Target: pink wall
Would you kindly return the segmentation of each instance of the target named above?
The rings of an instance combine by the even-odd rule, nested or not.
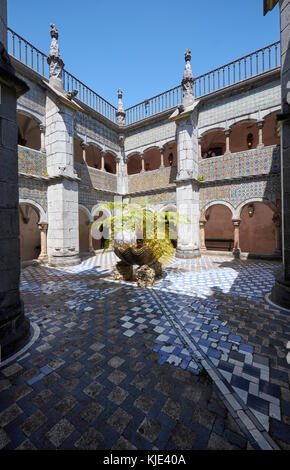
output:
[[[230,210],[226,206],[220,205],[214,205],[209,208],[206,213],[206,217],[209,216],[205,226],[205,239],[234,239],[234,231],[232,221],[232,215]],[[219,250],[225,249],[221,243]],[[208,244],[209,248],[211,244]]]
[[[40,249],[39,249],[41,241],[40,240],[40,232],[38,227],[39,219],[38,213],[32,207],[27,204],[21,204],[21,208],[24,216],[28,221],[28,223],[24,223],[21,213],[19,213],[20,229],[20,247],[21,261],[26,261],[30,260],[37,259],[40,253]]]
[[[259,254],[272,254],[275,249],[275,226],[272,220],[273,212],[266,204],[259,202],[254,202],[254,215],[250,218],[248,214],[248,205],[244,207],[241,214],[240,235],[240,247],[242,252],[245,252]]]

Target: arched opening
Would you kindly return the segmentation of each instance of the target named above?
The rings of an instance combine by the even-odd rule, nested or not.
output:
[[[110,152],[106,152],[104,158],[104,165],[105,171],[109,173],[116,174],[116,160],[115,156],[111,153]]]
[[[209,207],[206,212],[205,215],[206,222],[205,227],[205,245],[207,250],[224,251],[232,251],[234,244],[234,229],[232,221],[232,214],[229,208],[224,205],[220,204],[216,204]]]
[[[89,252],[89,238],[90,224],[90,220],[87,213],[86,212],[82,207],[79,207],[79,251],[82,252]]]
[[[79,163],[84,163],[83,156],[83,150],[81,146],[81,139],[76,136],[74,136],[74,162]]]
[[[239,122],[232,126],[230,137],[230,149],[231,153],[254,149],[258,146],[258,128],[256,122],[250,120]]]
[[[276,246],[275,241],[275,225],[272,220],[273,216],[273,211],[269,206],[262,202],[253,202],[245,205],[241,211],[240,236],[240,247],[242,252],[260,254],[273,254]]]
[[[34,118],[25,114],[23,114],[18,111],[17,114],[18,136],[18,145],[20,145],[32,149],[40,151],[41,147],[41,140],[40,125],[38,121]]]
[[[101,149],[95,145],[93,144],[89,144],[86,150],[86,161],[88,166],[101,170]]]
[[[142,168],[141,158],[140,154],[136,153],[134,154],[133,154],[128,157],[127,166],[128,175],[137,174],[141,172]]]
[[[280,145],[280,137],[277,136],[276,130],[276,126],[277,112],[273,113],[272,113],[265,117],[263,129],[263,142],[265,146],[278,145]]]
[[[40,219],[38,210],[30,204],[20,203],[19,206],[19,214],[20,236],[20,253],[21,261],[27,261],[36,259],[39,257],[41,250],[41,242],[40,231],[38,225]]]
[[[223,129],[216,129],[206,133],[202,138],[201,143],[201,150],[202,158],[209,158],[222,155],[225,153],[226,145],[226,138]]]
[[[150,171],[155,170],[160,168],[161,162],[161,157],[159,148],[152,148],[147,150],[146,149],[144,156],[144,161],[145,171]]]
[[[164,152],[164,166],[166,167],[173,166],[177,166],[177,144],[174,140],[174,142],[170,142],[165,145]]]

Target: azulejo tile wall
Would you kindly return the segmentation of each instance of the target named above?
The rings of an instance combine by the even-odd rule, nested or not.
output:
[[[214,201],[224,201],[230,203],[235,208],[244,201],[254,198],[263,198],[269,200],[275,205],[278,198],[280,198],[280,174],[275,174],[260,178],[250,178],[246,180],[242,180],[230,181],[223,184],[206,183],[200,187],[200,210],[207,204]]]
[[[204,177],[205,181],[212,181],[237,177],[275,173],[280,172],[280,146],[270,146],[259,149],[255,149],[222,156],[209,159],[202,160],[199,165],[199,173]]]
[[[20,173],[24,173],[33,175],[42,176],[46,176],[46,155],[38,151],[35,151],[31,149],[19,146],[18,149],[18,169]]]
[[[105,171],[98,170],[83,164],[75,163],[75,168],[77,172],[78,176],[81,180],[82,186],[92,187],[94,188],[113,191],[117,191],[117,175],[105,172]]]
[[[45,89],[42,88],[26,78],[19,75],[17,75],[27,83],[29,87],[29,91],[23,95],[18,99],[18,103],[42,115],[45,115],[45,111],[46,93]]]
[[[118,134],[97,121],[91,117],[80,112],[75,114],[75,130],[80,133],[84,135],[110,147],[118,151],[120,150],[118,136]]]
[[[135,131],[128,133],[126,137],[125,144],[125,152],[129,152],[134,150],[142,146],[147,146],[155,144],[163,140],[168,140],[171,138],[175,141],[176,133],[176,124],[173,122],[163,121],[156,124],[149,126],[144,127]]]
[[[141,196],[135,195],[130,197],[130,202],[138,203],[149,199],[151,205],[159,205],[176,204],[176,195],[175,188],[172,189],[167,191],[157,191],[152,193],[148,191],[149,192]]]
[[[33,179],[25,178],[19,176],[19,199],[29,199],[34,201],[38,203],[43,208],[46,213],[47,209],[47,185],[45,181],[41,181]]]
[[[79,186],[79,204],[83,205],[84,206],[90,211],[95,206],[104,203],[108,202],[112,202],[114,199],[114,195],[112,194],[108,194],[81,186]]]
[[[173,167],[168,167],[152,171],[129,176],[129,193],[145,190],[155,189],[159,188],[175,186],[174,182],[176,178],[177,171],[177,167],[175,166]]]
[[[217,102],[206,104],[200,109],[198,123],[199,128],[223,121],[233,119],[240,115],[244,115],[275,106],[280,106],[281,102],[281,89],[279,80],[278,80],[265,85],[231,97],[222,99]]]

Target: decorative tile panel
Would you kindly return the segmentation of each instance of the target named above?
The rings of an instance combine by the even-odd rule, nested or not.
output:
[[[126,136],[125,143],[125,152],[129,152],[134,150],[142,146],[149,146],[157,143],[161,141],[170,139],[174,140],[176,136],[176,125],[174,122],[162,121],[162,122],[149,126],[144,125],[144,127],[130,133]]]
[[[79,179],[80,177],[82,186],[92,187],[97,189],[104,190],[117,191],[117,175],[105,172],[88,166],[83,164],[75,163],[75,166]]]
[[[91,117],[80,112],[75,114],[75,130],[80,133],[90,138],[90,137],[101,143],[106,145],[114,149],[118,152],[120,149],[119,145],[118,134]]]
[[[170,187],[175,186],[174,182],[176,178],[177,171],[177,167],[173,166],[147,172],[146,172],[128,176],[129,182],[129,193],[136,192],[144,190],[148,190],[166,187]]]
[[[19,172],[34,175],[42,176],[46,176],[46,155],[38,151],[20,146],[18,146],[18,168]]]
[[[16,74],[29,85],[29,91],[23,95],[18,99],[19,104],[20,104],[31,110],[35,111],[40,114],[45,115],[45,111],[46,93],[45,89],[42,88],[26,78],[21,76],[22,75]]]

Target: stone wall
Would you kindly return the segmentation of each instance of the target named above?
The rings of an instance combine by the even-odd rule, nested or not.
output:
[[[114,201],[114,195],[112,194],[104,193],[100,191],[97,191],[93,189],[80,186],[79,189],[79,204],[83,205],[85,207],[90,211],[91,211],[93,207],[103,203],[110,202]]]
[[[199,163],[199,174],[204,177],[204,181],[212,181],[224,179],[230,179],[238,177],[275,173],[280,172],[280,146],[271,146],[258,149],[254,149],[202,160]]]
[[[46,163],[46,154],[41,153],[41,152],[24,147],[18,145],[18,164],[19,172],[34,175],[43,176],[47,176]]]
[[[128,176],[129,184],[128,182],[129,193],[148,190],[175,186],[174,182],[176,178],[177,171],[177,167],[168,167],[152,171],[150,171]]]

